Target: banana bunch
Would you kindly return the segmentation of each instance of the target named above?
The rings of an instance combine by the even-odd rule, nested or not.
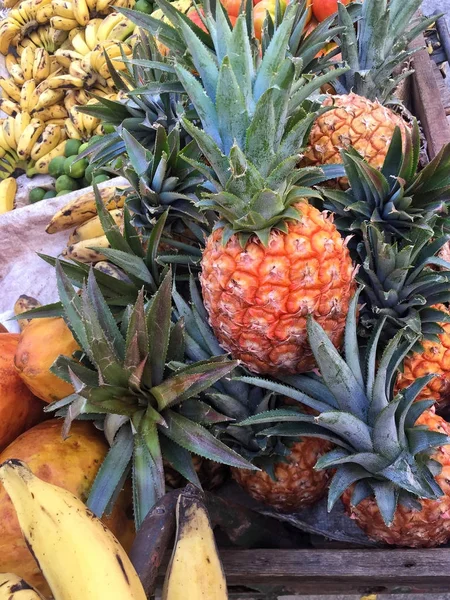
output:
[[[30,31],[48,23],[53,14],[53,10],[51,0],[23,0],[16,7],[12,8],[6,17],[0,21],[0,52],[5,55],[7,54],[11,45],[16,46],[27,36]]]
[[[95,117],[80,112],[77,106],[73,106],[68,109],[69,116],[65,121],[65,128],[68,138],[87,141],[94,135],[103,133],[101,126],[101,120]],[[85,104],[87,105],[96,104],[98,100],[92,99]],[[66,102],[66,108],[68,105]]]
[[[11,573],[0,573],[0,600],[46,600],[39,592],[20,577]]]
[[[55,600],[100,600],[147,600],[141,583],[126,553],[112,533],[90,512],[81,500],[66,490],[43,481],[37,477],[20,460],[12,459],[0,465],[0,480],[13,503],[22,532],[28,546],[35,557],[51,590]]]
[[[14,47],[20,56],[25,47],[31,46],[35,48],[41,47],[47,50],[51,55],[64,43],[68,36],[67,32],[55,29],[49,25],[43,25],[34,30],[28,31],[25,37]]]
[[[99,15],[107,15],[114,7],[133,8],[136,0],[51,0],[53,8],[53,14],[50,20],[53,28],[68,31],[81,27],[86,27],[90,20]]]
[[[177,502],[176,510],[177,528],[175,544],[164,583],[162,595],[162,600],[184,600],[191,599],[228,600],[227,586],[209,518],[206,508],[199,493],[190,493],[187,488],[180,495]]]
[[[11,177],[8,177],[0,182],[0,215],[10,211],[14,208],[14,203],[15,197],[17,190],[17,182],[15,178]],[[1,588],[1,580],[0,582],[0,590]]]

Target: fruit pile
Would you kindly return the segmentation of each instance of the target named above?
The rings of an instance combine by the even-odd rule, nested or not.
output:
[[[113,164],[129,184],[117,189],[106,182],[65,205],[51,219],[46,232],[71,231],[61,257],[42,256],[55,270],[59,301],[19,315],[25,322],[7,364],[23,395],[23,383],[45,407],[46,420],[27,430],[27,408],[15,423],[17,437],[0,456],[24,460],[64,487],[75,487],[98,518],[131,503],[137,530],[166,489],[187,481],[196,486],[217,487],[228,473],[255,499],[280,511],[296,512],[328,495],[330,511],[340,498],[349,516],[374,540],[398,546],[431,547],[450,541],[450,424],[444,419],[450,402],[450,265],[448,261],[450,176],[450,144],[427,165],[420,165],[421,139],[418,122],[394,100],[399,83],[410,74],[399,69],[410,55],[408,44],[432,22],[423,18],[411,31],[407,28],[421,0],[381,7],[376,0],[344,4],[309,32],[307,27],[317,3],[298,0],[266,12],[258,40],[253,22],[254,8],[249,2],[238,9],[205,2],[192,17],[188,6],[157,0],[161,15],[126,10],[127,18],[140,28],[133,35],[131,68],[113,79],[127,81],[119,98],[98,97],[94,117],[116,127],[87,146],[67,141],[65,156],[55,157],[49,167],[64,191]],[[0,552],[0,567],[38,580],[37,572],[25,573],[32,559],[22,545],[16,554]],[[88,442],[79,441],[80,450],[71,448],[72,438],[89,432],[102,446],[89,457]],[[17,523],[0,518],[0,541],[17,536]],[[67,474],[59,467],[64,448],[69,453]],[[81,487],[78,477],[90,466],[89,476]],[[0,512],[11,508],[0,494]],[[21,404],[12,385],[11,404]],[[324,86],[332,86],[336,94],[323,94]]]

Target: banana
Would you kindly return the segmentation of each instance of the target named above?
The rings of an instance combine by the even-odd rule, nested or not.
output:
[[[36,163],[29,165],[27,171],[27,175],[30,177],[36,174],[47,174],[49,164],[53,158],[60,156],[64,156],[65,149],[66,143],[66,139],[57,146],[47,154],[36,161]]]
[[[30,310],[41,306],[40,302],[34,298],[26,295],[21,295],[17,300],[14,305],[14,314],[17,316]],[[32,319],[20,319],[17,321],[20,328],[22,330],[30,323]],[[0,588],[1,591],[1,585]],[[1,595],[0,599],[1,600]]]
[[[3,122],[3,130],[6,141],[8,145],[11,149],[16,150],[17,146],[15,135],[15,117],[10,116]]]
[[[94,516],[81,500],[68,491],[39,479],[20,460],[12,459],[0,465],[0,479],[14,506],[22,533],[28,546],[35,557],[51,590],[55,600],[98,600],[102,598],[110,600],[147,600],[141,583],[126,553],[112,533]]]
[[[0,573],[0,600],[46,600],[39,592],[20,577],[11,573]]]
[[[71,201],[60,210],[53,216],[46,229],[47,233],[51,234],[66,230],[84,223],[97,215],[96,205],[94,192],[91,191]],[[108,210],[123,208],[125,197],[119,195],[115,187],[107,184],[105,187],[99,187],[100,194],[104,204]]]
[[[112,12],[104,18],[102,23],[99,26],[97,32],[97,38],[100,42],[108,39],[110,33],[115,26],[126,18],[121,14],[116,12]],[[110,1],[106,2],[106,6],[108,6],[109,2]],[[102,9],[96,8],[101,12]],[[98,7],[99,2],[97,2],[97,7]],[[103,4],[103,0],[99,0],[102,2]]]
[[[89,64],[85,65],[89,68],[85,71],[84,67],[85,60],[81,61],[78,60],[71,63],[69,70],[69,73],[75,77],[81,78],[83,82],[83,86],[91,87],[96,81],[97,77],[95,73],[90,71]],[[90,53],[84,58],[86,59],[90,54]]]
[[[20,26],[16,25],[7,18],[0,24],[0,53],[4,55],[8,54],[11,45],[14,38],[19,34],[20,30]]]
[[[32,149],[30,155],[32,160],[36,161],[47,154],[56,147],[57,147],[61,140],[61,125],[48,123],[45,127]]]
[[[98,42],[97,33],[99,27],[102,22],[102,19],[95,18],[97,19],[91,19],[87,25],[84,32],[85,41],[90,50],[94,49]]]
[[[73,3],[68,1],[62,0],[53,0],[52,4],[54,11],[55,16],[63,17],[64,18],[68,18],[72,20],[77,20],[75,19],[74,8]]]
[[[69,69],[71,65],[74,61],[78,61],[83,59],[83,55],[82,55],[77,52],[73,50],[64,49],[60,49],[55,52],[55,57],[59,64],[65,68],[65,69]]]
[[[114,2],[110,0],[96,0],[96,12],[98,13],[102,13],[107,11]]]
[[[78,27],[78,22],[74,19],[70,19],[68,18],[55,16],[50,19],[51,26],[56,29],[66,31],[70,31]]]
[[[69,118],[65,120],[65,129],[67,134],[70,139],[76,139],[81,140],[82,138],[82,133],[77,129],[73,123],[70,118]]]
[[[19,64],[15,64],[10,67],[10,74],[15,83],[19,86],[23,85],[25,80],[23,71],[22,70],[20,65]]]
[[[81,78],[68,74],[53,76],[47,80],[48,90],[64,89],[74,89],[83,87],[83,81]]]
[[[8,115],[12,116],[16,116],[20,111],[20,107],[17,103],[12,101],[5,98],[0,98],[0,110]]]
[[[49,107],[39,110],[32,115],[44,121],[58,119],[64,119],[68,117],[68,113],[64,106],[59,104],[55,104]]]
[[[228,600],[226,580],[218,553],[212,529],[206,508],[198,493],[182,492],[178,498],[176,510],[177,528],[175,544],[165,579],[162,594],[162,600],[184,600],[188,599]]]
[[[33,78],[36,84],[38,84],[50,76],[51,69],[51,65],[50,56],[46,50],[42,48],[38,48],[35,52],[32,71]]]
[[[90,49],[85,40],[84,32],[81,32],[74,36],[72,40],[72,45],[76,52],[77,52],[83,56],[89,53]]]
[[[119,268],[115,265],[109,262],[105,261],[100,261],[94,264],[94,268],[110,276],[122,281],[130,283],[129,277]]]
[[[2,120],[4,121],[0,125],[0,146],[5,152],[2,158],[5,158],[6,153],[10,153],[15,151],[16,147],[15,139],[11,146],[8,140],[9,136],[6,131],[6,120]]]
[[[36,88],[35,80],[31,79],[27,81],[25,81],[21,89],[20,105],[22,111],[31,112],[33,106],[30,101],[31,101],[34,92]]]
[[[24,130],[19,140],[17,147],[17,153],[20,159],[25,159],[29,158],[33,147],[36,142],[44,129],[45,125],[40,119],[33,118],[28,126]]]
[[[54,16],[54,11],[52,6],[53,5],[49,4],[39,8],[36,13],[35,19],[38,23],[43,24],[45,24],[49,22],[50,18]]]
[[[86,0],[73,0],[74,14],[75,18],[79,24],[84,27],[87,25],[90,19],[89,9]]]
[[[69,241],[69,245],[75,244],[81,241],[88,240],[98,237],[103,236],[105,233],[101,224],[99,216],[95,216],[77,227],[70,236]],[[114,209],[109,211],[116,224],[120,226],[123,222],[123,210],[119,209]]]
[[[96,12],[96,0],[86,0],[88,5],[89,11],[93,13]]]
[[[11,53],[8,53],[5,58],[5,65],[8,72],[10,73],[10,70],[13,65],[17,65],[18,64],[17,59],[15,55]]]
[[[26,112],[21,112],[15,117],[14,128],[15,143],[16,147],[20,138],[22,134],[26,127],[30,124],[31,116]]]
[[[20,104],[21,95],[20,94],[20,88],[10,79],[5,79],[4,77],[0,77],[0,86],[8,98]],[[0,38],[1,41],[1,35]]]
[[[113,40],[123,41],[129,37],[133,32],[136,26],[129,19],[125,18],[124,20],[120,22],[110,31],[109,38]]]
[[[64,97],[64,89],[59,89],[55,90],[47,89],[41,93],[37,102],[35,106],[35,110],[39,111],[41,109],[49,107],[60,102]]]
[[[54,124],[59,126],[63,128],[61,131],[61,136],[65,138],[63,139],[67,139],[67,134],[64,127],[65,127],[65,118],[62,118],[58,119],[50,119],[46,122],[49,124]]]
[[[109,242],[105,235],[104,235],[86,240],[84,240],[68,246],[62,253],[64,257],[72,260],[76,260],[83,263],[93,263],[106,260],[106,256],[102,255],[100,250],[95,250],[92,248],[109,248],[110,246]]]
[[[12,177],[8,177],[0,182],[0,214],[2,214],[11,211],[14,207],[14,202],[15,196],[17,189],[17,184],[16,179]]]

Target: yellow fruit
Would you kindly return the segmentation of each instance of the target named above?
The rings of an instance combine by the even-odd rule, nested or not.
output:
[[[63,398],[73,393],[73,386],[58,377],[49,371],[51,366],[59,355],[71,356],[79,347],[72,334],[62,318],[46,318],[42,319],[34,319],[21,333],[15,357],[15,366],[20,376],[30,390],[39,398],[49,403]]]
[[[32,428],[18,438],[0,454],[0,464],[8,459],[14,458],[24,461],[34,474],[43,480],[68,490],[85,502],[99,467],[106,455],[108,446],[102,433],[97,430],[92,423],[80,421],[73,423],[69,436],[65,441],[62,436],[61,420],[52,419]],[[3,487],[0,484],[0,571],[13,572],[22,577],[46,596],[50,596],[47,585],[37,565],[24,540],[11,502]],[[126,493],[122,493],[110,517],[102,519],[120,541],[126,550],[130,548],[134,535],[133,525],[126,513],[130,505],[130,496]]]
[[[292,374],[311,370],[315,363],[307,340],[306,319],[310,313],[325,330],[336,347],[341,345],[349,302],[355,291],[354,270],[346,244],[330,218],[305,202],[295,205],[302,215],[299,221],[287,222],[288,233],[272,231],[266,248],[254,235],[243,248],[235,234],[224,246],[222,242],[222,230],[218,229],[209,236],[203,256],[201,280],[204,302],[215,334],[220,343],[235,359],[239,359],[252,371],[271,374]]]
[[[14,359],[19,339],[19,334],[7,333],[0,333],[0,452],[24,431],[36,424],[44,417],[43,409],[45,405],[35,397],[18,375],[14,365]]]

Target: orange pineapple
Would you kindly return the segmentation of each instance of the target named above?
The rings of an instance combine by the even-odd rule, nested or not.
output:
[[[417,399],[433,399],[437,401],[439,410],[450,404],[450,322],[444,323],[438,323],[443,330],[442,333],[438,334],[439,341],[423,340],[421,344],[423,348],[423,352],[416,352],[406,358],[403,364],[403,372],[399,374],[396,384],[396,389],[403,389],[411,384],[417,379],[431,373],[436,375],[422,390]],[[450,316],[450,310],[441,304],[434,307]]]
[[[331,219],[306,202],[295,204],[299,219],[287,223],[287,232],[272,231],[266,245],[254,236],[243,247],[235,234],[224,247],[222,241],[223,229],[217,229],[208,239],[202,261],[201,281],[204,301],[213,329],[221,345],[253,371],[263,373],[292,373],[309,371],[315,364],[308,345],[306,333],[306,316],[311,313],[321,323],[336,346],[341,344],[348,305],[355,288],[352,265],[345,242],[336,229]]]

